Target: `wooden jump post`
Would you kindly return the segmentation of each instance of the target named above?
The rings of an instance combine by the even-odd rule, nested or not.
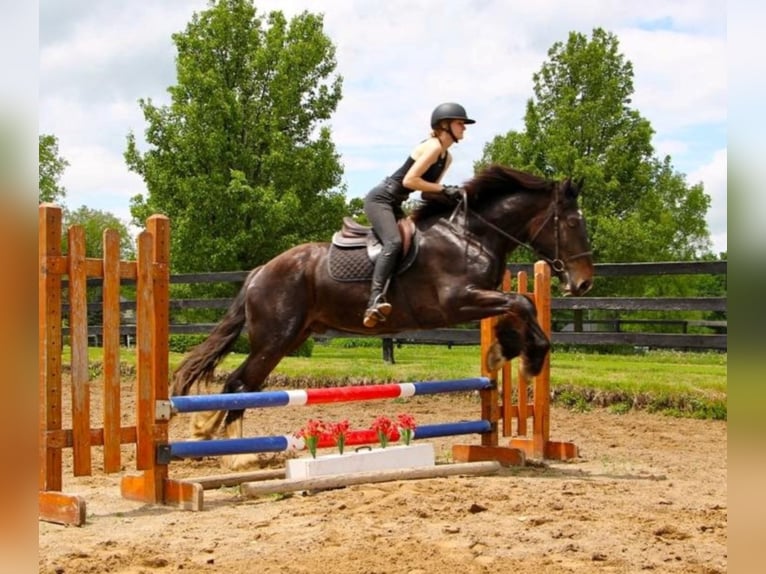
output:
[[[505,363],[500,373],[487,371],[485,358],[494,335],[493,330],[498,318],[488,318],[481,322],[482,375],[498,381],[502,395],[498,405],[502,426],[498,433],[504,438],[512,437],[505,445],[523,452],[528,458],[558,460],[566,460],[578,457],[578,448],[574,443],[550,440],[550,353],[545,359],[542,372],[533,379],[532,404],[528,401],[529,390],[526,379],[517,371],[516,392],[516,403],[513,402],[514,386],[514,362]],[[537,318],[544,332],[550,337],[552,332],[551,309],[551,271],[547,263],[539,261],[534,264],[534,292],[528,292],[528,278],[526,272],[518,272],[516,278],[516,292],[527,294],[533,298],[537,309]],[[510,272],[506,271],[501,288],[507,292],[512,291],[512,280]],[[461,456],[459,460],[476,460],[468,455]],[[531,431],[528,424],[531,418]]]
[[[121,446],[135,444],[137,475],[123,476],[121,486],[122,497],[151,504],[169,504],[196,511],[202,508],[204,489],[223,484],[235,484],[257,479],[258,473],[203,478],[196,480],[173,480],[168,477],[168,429],[170,416],[168,391],[169,281],[169,220],[163,216],[151,216],[137,239],[137,261],[120,261],[118,232],[105,231],[103,259],[86,258],[84,230],[79,225],[69,228],[66,256],[62,252],[62,213],[59,207],[45,203],[39,207],[39,471],[39,519],[78,526],[85,523],[86,507],[83,497],[63,493],[63,449],[71,449],[74,476],[86,476],[92,474],[91,448],[102,447],[104,473],[121,471]],[[458,462],[496,461],[505,465],[523,464],[526,456],[541,458],[569,458],[577,455],[574,445],[549,441],[549,364],[547,360],[543,371],[535,380],[533,404],[528,405],[526,383],[519,377],[518,404],[512,404],[511,368],[507,364],[502,373],[502,396],[497,385],[497,373],[482,372],[493,383],[480,391],[482,428],[480,445],[458,445],[453,448],[453,459]],[[119,294],[121,278],[136,282],[136,410],[134,423],[123,427],[120,395],[120,307]],[[101,278],[103,290],[103,428],[91,428],[88,358],[87,278]],[[71,354],[71,429],[64,426],[62,403],[62,321],[62,277],[68,277],[69,322]],[[550,274],[546,264],[535,265],[535,298],[541,325],[550,334]],[[482,322],[482,365],[492,336],[493,319]],[[518,291],[526,293],[526,276],[519,274]],[[500,437],[512,437],[514,419],[517,437],[500,445]],[[527,433],[527,418],[532,418],[532,436]],[[503,288],[510,288],[510,278],[507,274]],[[466,465],[454,469],[467,474]],[[487,472],[487,468],[477,465],[477,472]]]
[[[167,466],[155,465],[155,444],[167,441],[167,422],[155,420],[154,403],[168,395],[169,220],[156,214],[147,220],[147,227],[137,238],[137,262],[120,261],[120,237],[115,230],[104,231],[104,259],[85,258],[85,229],[72,225],[67,236],[67,255],[62,254],[62,209],[54,205],[41,204],[38,213],[39,299],[39,519],[79,526],[85,522],[85,502],[81,496],[63,494],[63,449],[72,449],[73,476],[86,476],[92,473],[91,447],[103,447],[103,472],[113,473],[121,470],[121,445],[136,444],[136,467],[144,472],[139,492],[132,492],[128,480],[125,494],[143,500],[158,502],[172,499],[175,492],[184,488],[167,477]],[[119,292],[121,278],[136,281],[136,319],[137,411],[134,425],[121,426],[119,354],[120,350],[120,309]],[[103,279],[103,428],[91,428],[86,284],[89,277]],[[62,394],[67,391],[62,384],[62,301],[62,279],[65,275],[68,279],[69,323],[71,354],[71,429],[63,426]]]

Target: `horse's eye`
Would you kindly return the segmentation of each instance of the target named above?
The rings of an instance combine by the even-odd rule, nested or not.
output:
[[[571,215],[566,218],[566,222],[569,227],[574,228],[578,226],[580,222],[580,218],[578,215],[574,214],[572,215]]]

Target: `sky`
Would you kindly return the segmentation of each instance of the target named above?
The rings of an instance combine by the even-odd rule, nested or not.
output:
[[[440,101],[460,101],[477,124],[469,126],[464,140],[452,148],[453,164],[444,181],[457,184],[469,179],[487,141],[510,130],[522,130],[526,101],[533,96],[533,75],[548,58],[547,52],[555,42],[566,42],[570,31],[589,35],[597,26],[617,35],[621,52],[634,67],[634,93],[631,104],[655,129],[653,144],[658,157],[671,156],[675,170],[685,175],[688,184],[703,183],[712,203],[707,218],[715,253],[727,250],[727,17],[725,0],[644,0],[640,2],[617,2],[610,0],[449,0],[386,0],[275,0],[255,2],[260,13],[281,9],[289,18],[305,10],[324,14],[325,32],[336,46],[337,72],[343,76],[343,98],[329,123],[344,169],[347,197],[360,197],[402,163],[416,143],[428,135],[430,112]],[[184,30],[193,13],[207,9],[207,0],[154,0],[150,2],[126,2],[119,0],[39,0],[39,60],[38,132],[57,136],[60,153],[70,164],[60,180],[67,192],[64,203],[73,210],[81,205],[110,212],[128,223],[130,197],[147,191],[142,178],[128,170],[123,159],[127,134],[133,132],[141,145],[146,125],[137,100],[151,98],[156,105],[169,104],[168,87],[175,84],[175,48],[170,35]]]

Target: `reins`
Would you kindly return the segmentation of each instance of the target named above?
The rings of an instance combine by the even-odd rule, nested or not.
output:
[[[462,190],[462,197],[450,218],[451,222],[459,211],[463,212],[463,228],[465,231],[468,213],[502,236],[518,245],[531,251],[547,263],[554,272],[561,273],[565,271],[565,262],[592,255],[592,251],[587,251],[574,255],[563,260],[559,257],[560,245],[559,215],[558,202],[558,185],[554,189],[554,199],[548,209],[548,213],[545,219],[532,236],[528,243],[520,240],[484,218],[475,211],[469,208],[467,202],[466,191]],[[555,239],[555,249],[554,258],[550,259],[533,246],[535,240],[551,219],[553,218]]]

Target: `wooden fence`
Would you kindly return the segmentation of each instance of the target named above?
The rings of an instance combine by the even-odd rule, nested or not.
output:
[[[551,301],[553,316],[553,330],[552,337],[554,344],[593,346],[626,345],[640,347],[706,350],[727,350],[727,321],[723,319],[708,320],[699,318],[700,312],[725,315],[727,308],[727,297],[586,297],[553,297]],[[596,264],[596,277],[620,277],[686,275],[727,275],[727,261],[708,262],[681,262]],[[392,337],[382,337],[384,360],[393,362],[395,345],[412,344],[479,345],[480,337],[478,323],[476,328],[450,328],[431,330],[402,332]],[[247,277],[247,271],[180,274],[169,277],[172,284],[241,283]],[[232,298],[208,299],[170,299],[171,315],[183,310],[198,309],[227,309]],[[210,332],[215,323],[170,323],[170,334],[202,334]],[[679,312],[687,317],[667,319],[638,319],[619,316],[637,311]],[[357,337],[361,336],[331,330],[315,339],[320,340],[342,337]],[[89,335],[97,345],[101,332],[100,326],[93,325],[88,328]],[[593,311],[611,311],[609,318],[590,318],[586,315]],[[129,314],[135,307],[135,301],[122,301],[120,309]],[[127,324],[121,327],[121,334],[129,339],[134,334],[134,327]],[[525,271],[532,274],[532,265],[512,265],[511,272]],[[94,302],[93,309],[97,309],[99,304]]]

